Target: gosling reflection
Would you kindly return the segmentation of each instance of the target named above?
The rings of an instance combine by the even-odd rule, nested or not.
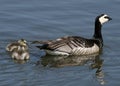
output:
[[[13,59],[14,62],[18,64],[23,64],[29,61],[30,60],[19,60]]]

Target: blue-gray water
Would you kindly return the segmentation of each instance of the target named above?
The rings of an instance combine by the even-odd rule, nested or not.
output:
[[[102,86],[100,85],[109,86],[120,86],[120,48],[119,44],[120,44],[120,17],[120,0],[0,0],[0,86]],[[67,58],[65,57],[55,57],[51,56],[41,57],[45,53],[39,50],[32,45],[29,45],[30,49],[30,60],[22,64],[19,63],[12,60],[11,58],[5,50],[6,45],[11,42],[15,41],[22,38],[26,39],[29,43],[34,40],[40,40],[53,39],[64,36],[69,35],[79,35],[88,38],[92,37],[92,35],[94,28],[94,21],[95,17],[102,13],[106,13],[114,19],[104,25],[102,30],[103,34],[104,42],[104,48],[102,54],[100,55],[85,57],[87,56],[81,57],[75,57],[75,56]]]

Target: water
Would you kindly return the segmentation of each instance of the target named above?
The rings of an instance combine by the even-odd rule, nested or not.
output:
[[[120,81],[120,65],[119,67],[120,61],[120,50],[119,46],[120,42],[120,31],[119,27],[120,17],[119,18],[120,12],[119,10],[120,6],[120,0],[103,0],[105,1],[99,0],[94,1],[92,0],[18,0],[1,0],[0,3],[0,44],[1,42],[0,49],[0,85],[3,86],[60,86],[99,86],[103,85],[108,86],[119,86],[120,84],[119,79]],[[79,35],[88,38],[92,37],[93,30],[94,26],[94,21],[95,17],[102,13],[106,13],[114,19],[112,21],[104,25],[102,30],[104,39],[104,45],[103,53],[100,55],[77,57],[73,56],[68,58],[64,57],[51,57],[49,56],[43,57],[45,51],[41,51],[34,47],[34,45],[30,45],[30,59],[26,62],[19,62],[13,61],[5,50],[6,45],[11,42],[15,41],[22,38],[26,39],[29,43],[34,40],[40,40],[53,39],[64,36],[69,35]]]

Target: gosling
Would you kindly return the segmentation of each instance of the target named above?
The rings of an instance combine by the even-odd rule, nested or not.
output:
[[[7,51],[10,53],[12,58],[18,60],[28,60],[29,58],[29,53],[27,41],[23,39],[21,39],[16,42],[11,43],[7,45],[6,50]]]

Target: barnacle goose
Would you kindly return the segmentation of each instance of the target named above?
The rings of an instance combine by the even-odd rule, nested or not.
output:
[[[11,43],[7,45],[6,50],[7,51],[11,54],[11,57],[17,60],[25,60],[29,59],[29,55],[28,48],[27,41],[23,39],[21,39],[16,42]]]
[[[39,43],[43,45],[39,46],[35,46],[46,51],[47,54],[54,55],[87,55],[97,53],[99,53],[103,46],[103,40],[101,32],[102,25],[106,22],[107,22],[112,19],[106,14],[102,14],[98,16],[97,16],[95,20],[95,27],[94,34],[92,39],[89,39],[77,36],[68,36],[59,38],[55,40],[41,41],[33,41],[33,43]]]

